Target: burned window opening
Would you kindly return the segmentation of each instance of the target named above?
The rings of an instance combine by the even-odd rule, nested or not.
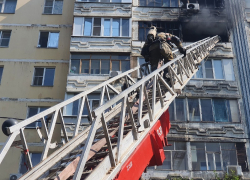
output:
[[[182,8],[186,8],[187,7],[187,3],[198,3],[200,8],[225,8],[225,1],[223,0],[181,0],[180,3]]]
[[[215,22],[185,22],[187,23],[182,23],[182,29],[183,41],[186,42],[194,42],[205,38],[210,37],[217,35],[218,35],[221,37],[221,41],[224,42],[229,42],[229,35],[227,25],[227,23],[225,23],[219,22],[221,23]]]

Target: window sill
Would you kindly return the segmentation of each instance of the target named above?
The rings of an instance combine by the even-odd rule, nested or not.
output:
[[[5,13],[0,13],[1,14],[15,14],[15,12],[13,13],[9,13],[3,12]]]
[[[58,47],[36,47],[39,49],[58,49]]]
[[[0,46],[0,48],[8,48],[10,46]]]
[[[52,86],[48,86],[38,85],[29,85],[32,87],[53,87],[53,84]]]
[[[60,14],[54,14],[42,13],[42,15],[62,15],[62,13]]]

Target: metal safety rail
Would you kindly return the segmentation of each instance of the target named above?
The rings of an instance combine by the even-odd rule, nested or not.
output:
[[[219,40],[219,36],[211,37],[186,46],[187,54],[185,58],[176,51],[174,52],[176,58],[155,71],[149,74],[149,68],[144,65],[125,72],[69,99],[15,125],[8,128],[10,135],[0,154],[0,164],[19,134],[25,155],[29,171],[19,179],[66,179],[71,176],[74,180],[83,178],[90,179],[111,179],[115,177],[122,165],[142,140],[150,129],[160,117],[162,113],[166,111],[170,104],[191,78],[197,72],[199,63],[204,59]],[[42,128],[37,131],[42,136],[44,144],[44,149],[42,155],[41,162],[33,168],[24,132],[24,128],[28,125],[41,119]],[[80,99],[80,106],[76,120],[75,129],[70,141],[65,128],[65,122],[63,116],[63,108],[69,104]],[[55,125],[60,122],[63,135],[66,143],[48,156],[49,149],[51,148]],[[98,90],[101,90],[100,101],[100,107],[92,111],[88,103],[88,95]],[[91,122],[91,126],[79,133],[79,127],[81,123],[82,113],[84,106],[87,106],[88,112],[88,117]],[[123,79],[129,88],[121,92],[117,91],[115,87],[115,83]],[[142,79],[137,82],[129,75],[140,70]],[[166,81],[162,76],[163,69],[168,69],[169,79]],[[47,126],[45,120],[46,115],[52,117],[49,129]],[[110,92],[117,94],[114,98],[110,99]],[[105,94],[108,100],[103,104]],[[135,97],[136,93],[139,97]]]

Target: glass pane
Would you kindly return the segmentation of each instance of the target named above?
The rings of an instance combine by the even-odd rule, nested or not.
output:
[[[186,152],[184,151],[173,151],[172,154],[173,170],[187,170],[187,163]]]
[[[120,19],[113,19],[112,26],[112,36],[120,36]]]
[[[218,143],[206,143],[206,151],[213,152],[220,152],[220,144]]]
[[[84,36],[91,36],[92,26],[92,18],[85,18],[84,25]]]
[[[2,38],[10,38],[11,31],[2,31]]]
[[[178,0],[171,0],[171,7],[178,7]]]
[[[94,27],[93,30],[93,36],[100,36],[101,27]]]
[[[226,166],[231,165],[237,165],[237,161],[236,152],[235,150],[222,150],[222,154],[223,164],[224,170],[226,170]]]
[[[104,36],[110,36],[110,32],[111,28],[110,25],[111,27],[110,19],[104,19]]]
[[[199,105],[198,99],[188,99],[188,103],[189,115],[189,120],[192,121],[200,121],[200,118]]]
[[[166,158],[163,162],[163,165],[161,166],[157,166],[157,169],[171,169],[171,152],[170,151],[165,151],[164,153]]]
[[[228,118],[226,105],[226,101],[223,99],[214,99],[213,101],[214,107],[215,121],[220,122],[228,122]]]
[[[92,60],[91,63],[91,74],[100,74],[100,60]]]
[[[29,107],[28,111],[28,115],[27,118],[31,117],[37,114],[38,112],[38,107]],[[35,128],[36,126],[36,122],[34,122],[30,124],[25,127],[30,127]]]
[[[88,111],[86,102],[85,101],[83,110],[82,115],[88,115]]]
[[[170,7],[170,0],[163,0],[163,7]]]
[[[175,142],[175,150],[186,150],[186,143],[184,142]]]
[[[101,26],[101,18],[94,18],[94,26],[99,26],[97,27]]]
[[[213,78],[212,62],[211,60],[207,61],[205,63],[206,77],[207,78]]]
[[[78,115],[78,109],[79,103],[79,99],[73,102],[72,116],[73,115]]]
[[[225,75],[225,79],[228,81],[235,81],[234,71],[233,68],[233,64],[232,60],[224,59],[223,62],[224,69]]]
[[[0,2],[0,13],[2,9],[2,5],[3,5],[1,1]]]
[[[196,74],[196,78],[203,78],[202,66],[200,64],[199,69]]]
[[[228,150],[236,150],[235,143],[221,143],[221,149]]]
[[[58,46],[59,37],[59,33],[50,33],[49,38],[49,42],[48,47],[52,47],[57,48]]]
[[[170,121],[174,121],[175,120],[174,113],[174,101],[169,105],[168,112],[169,110]]]
[[[124,36],[128,37],[129,35],[129,19],[122,19],[122,36]]]
[[[109,74],[110,70],[110,61],[108,60],[101,60],[101,74]]]
[[[77,74],[79,74],[79,72],[80,60],[71,60],[71,66],[70,73]]]
[[[201,149],[205,149],[205,144],[203,143],[196,143],[192,142],[191,144],[191,148],[192,150]]]
[[[220,60],[214,60],[213,63],[215,74],[215,79],[224,79],[222,67],[222,61]]]
[[[56,0],[54,6],[53,14],[62,14],[63,2],[62,0]]]
[[[81,74],[82,73],[90,74],[89,73],[89,65],[90,61],[88,60],[82,60]]]
[[[130,61],[121,61],[121,68],[122,72],[124,72],[128,70],[130,70]]]
[[[232,122],[240,122],[239,113],[239,109],[237,100],[229,100],[230,110]]]
[[[43,77],[35,77],[34,80],[33,85],[42,85],[43,79]]]
[[[0,67],[0,85],[1,83],[2,75],[3,71],[3,67]]]
[[[45,6],[53,6],[53,0],[46,0],[45,2]]]
[[[73,103],[71,103],[66,106],[66,112],[64,109],[64,115],[72,115]],[[74,95],[75,94],[66,94],[66,100],[72,98]]]
[[[8,47],[9,45],[9,40],[11,39],[2,39],[1,42],[0,46],[3,47]]]
[[[92,100],[92,110],[97,109],[95,108],[99,107],[99,100]]]
[[[54,77],[55,69],[53,68],[46,68],[45,72],[44,85],[45,86],[53,86],[54,81]]]
[[[212,103],[211,99],[200,99],[201,104],[202,116],[202,121],[213,121],[213,114],[212,107]]]
[[[32,155],[31,159],[33,167],[35,166],[40,162],[41,158],[41,153],[32,153]]]
[[[92,55],[91,58],[94,59],[110,59],[110,55]]]
[[[196,150],[191,150],[192,158],[192,169],[195,170],[207,170],[206,163],[205,154],[205,150],[201,150],[195,149]]]
[[[216,170],[222,170],[221,162],[220,155],[221,154],[216,153],[215,156],[215,160]]]
[[[207,154],[208,166],[208,170],[215,170],[213,156],[213,154]]]
[[[110,0],[114,3],[120,3],[122,1],[120,0]]]
[[[45,7],[44,9],[44,13],[47,14],[52,14],[52,9],[54,8],[50,7]]]
[[[185,104],[185,99],[178,99],[178,98],[175,100],[176,104],[176,120],[179,121],[183,121],[187,120],[185,118],[185,109],[184,102]]]
[[[112,71],[119,71],[120,69],[120,61],[112,61]]]
[[[43,76],[44,70],[44,68],[35,68],[35,76]]]
[[[39,43],[39,47],[47,47],[48,38],[49,36],[49,32],[40,32],[40,38]]]
[[[100,0],[100,2],[110,2],[110,0]]]
[[[15,13],[16,6],[17,0],[6,0],[4,9],[4,13]]]
[[[139,0],[139,6],[146,6],[146,0]]]

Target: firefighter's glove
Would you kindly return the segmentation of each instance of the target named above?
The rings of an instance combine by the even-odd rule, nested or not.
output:
[[[184,56],[185,58],[186,54],[186,49],[182,47],[179,48],[180,54],[181,52]]]

